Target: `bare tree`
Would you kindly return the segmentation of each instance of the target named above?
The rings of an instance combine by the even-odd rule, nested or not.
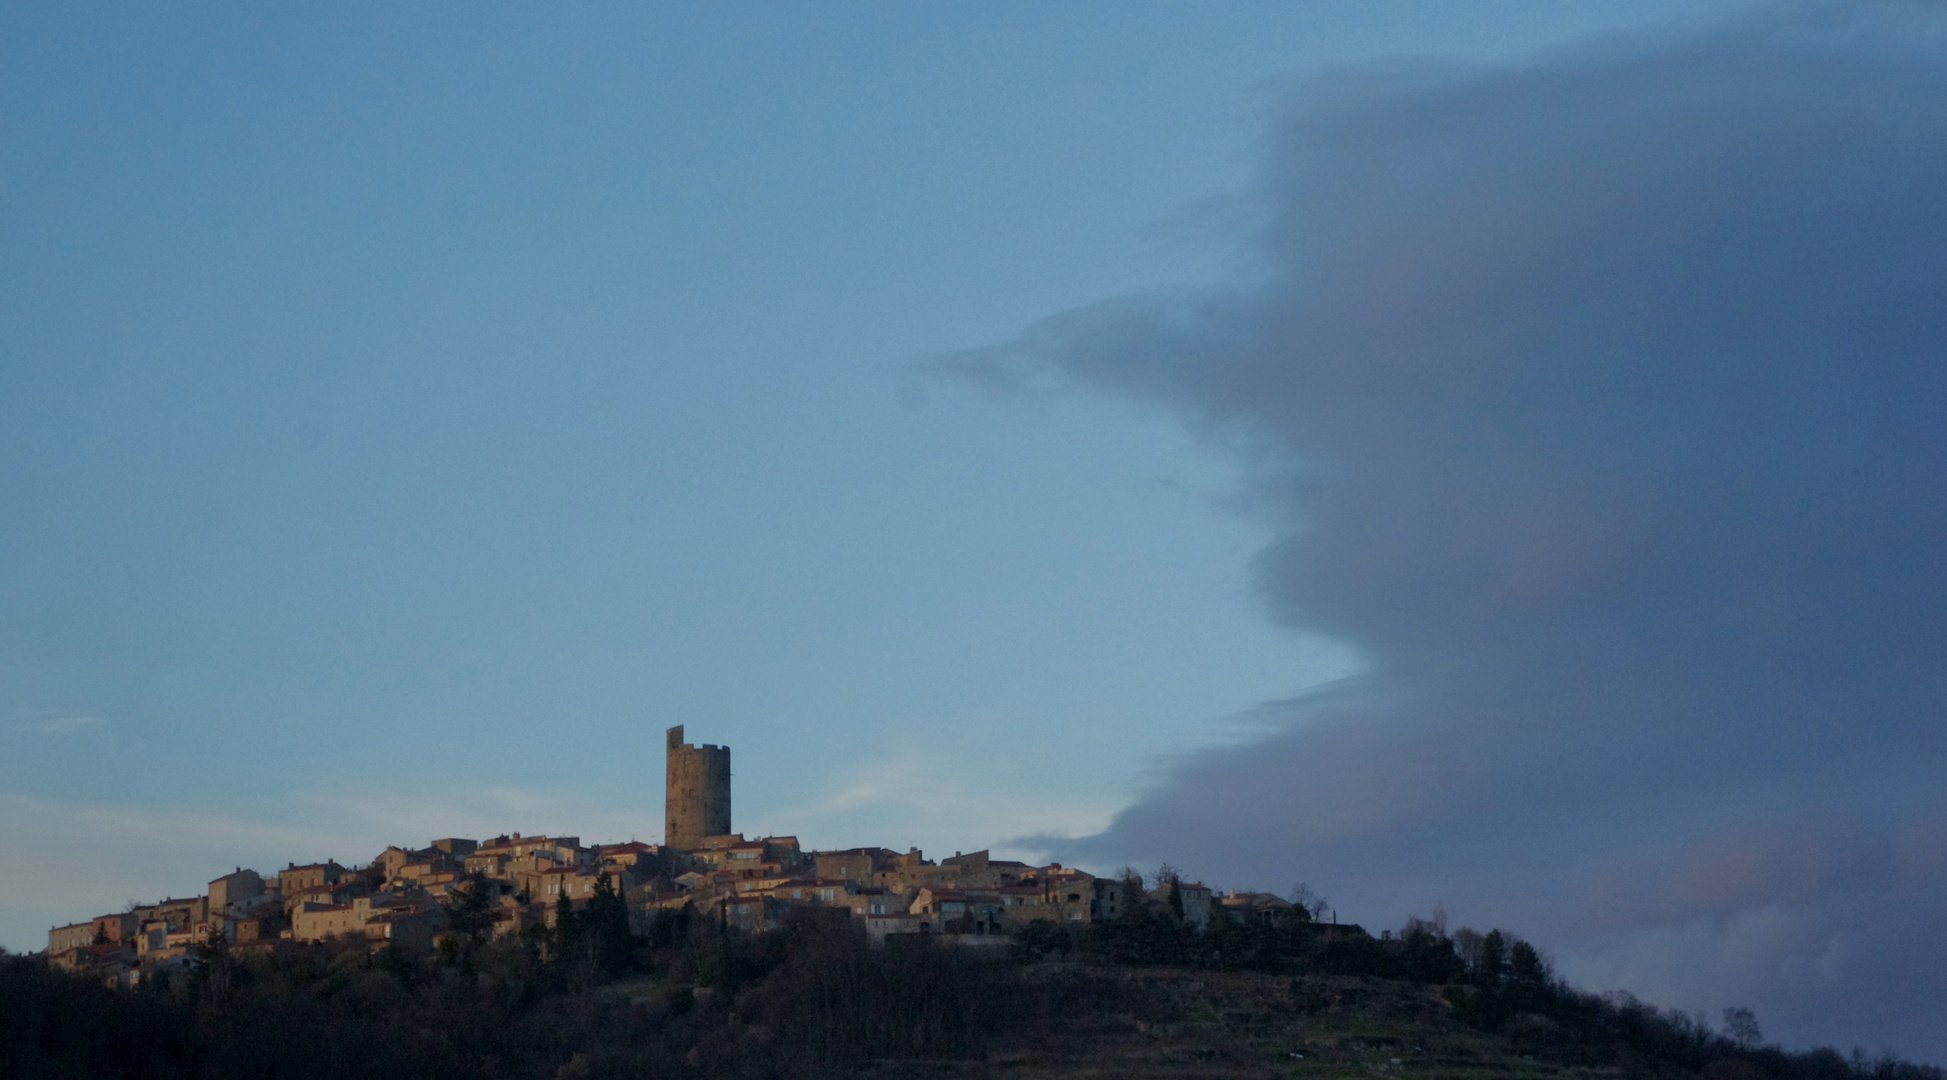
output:
[[[1301,882],[1293,886],[1290,898],[1293,904],[1306,910],[1314,921],[1321,921],[1324,914],[1332,909],[1327,900],[1310,888],[1308,884]]]
[[[1722,1011],[1726,1037],[1740,1046],[1749,1049],[1755,1048],[1761,1044],[1763,1036],[1757,1018],[1751,1009],[1743,1007],[1727,1007]]]

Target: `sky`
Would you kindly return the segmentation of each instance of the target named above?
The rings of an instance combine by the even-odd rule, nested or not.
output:
[[[1927,5],[1401,3],[1076,5],[659,7],[12,5],[0,14],[0,945],[34,949],[50,925],[201,885],[232,866],[369,857],[385,844],[514,831],[657,839],[664,726],[735,750],[737,828],[799,834],[808,845],[981,848],[1105,869],[1169,861],[1219,886],[1318,889],[1348,918],[1383,927],[1432,910],[1534,939],[1576,983],[1692,1010],[1751,1005],[1773,1038],[1947,1056],[1937,913],[1947,875],[1941,708],[1941,350],[1943,25]]]

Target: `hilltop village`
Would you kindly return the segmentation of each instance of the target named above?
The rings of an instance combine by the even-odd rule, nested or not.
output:
[[[747,837],[731,830],[730,752],[727,747],[685,744],[681,725],[667,730],[665,843],[582,844],[579,837],[505,834],[484,841],[445,837],[418,848],[388,847],[362,867],[328,862],[289,865],[270,874],[240,867],[211,881],[204,895],[163,900],[49,930],[47,958],[56,967],[95,975],[124,988],[193,968],[209,948],[268,948],[278,941],[317,942],[348,936],[414,950],[430,949],[448,928],[457,890],[484,890],[491,938],[532,934],[601,897],[625,902],[632,928],[641,933],[660,913],[689,909],[751,933],[775,927],[797,906],[814,905],[848,910],[875,942],[899,934],[934,934],[968,945],[999,944],[1011,930],[1039,919],[1082,924],[1115,919],[1128,896],[1121,883],[1058,864],[1039,866],[991,858],[985,850],[928,861],[917,848],[902,853],[877,846],[806,852],[792,836]],[[1217,905],[1240,921],[1276,919],[1290,904],[1272,893],[1217,894],[1198,882],[1159,883],[1146,899],[1178,908],[1185,923],[1201,930]]]

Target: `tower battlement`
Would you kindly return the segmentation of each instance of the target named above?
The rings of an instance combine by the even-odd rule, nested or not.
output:
[[[727,746],[708,745],[692,746],[683,741],[684,727],[680,725],[667,729],[665,845],[681,849],[693,848],[705,837],[731,833],[731,784],[730,751]]]

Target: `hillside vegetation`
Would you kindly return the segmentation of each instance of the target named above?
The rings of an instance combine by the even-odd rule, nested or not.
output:
[[[645,937],[579,918],[545,939],[488,941],[454,937],[426,956],[355,943],[283,944],[241,955],[212,942],[198,971],[177,983],[123,992],[51,970],[36,957],[0,957],[0,1074],[10,1078],[499,1078],[911,1076],[1104,1077],[1704,1077],[1710,1080],[1944,1080],[1938,1068],[1825,1050],[1793,1054],[1759,1045],[1748,1026],[1729,1035],[1625,997],[1594,997],[1561,985],[1533,949],[1502,934],[1472,935],[1417,922],[1381,938],[1300,921],[1192,932],[1175,919],[1140,909],[1128,919],[1081,930],[1036,923],[1000,948],[957,947],[924,937],[874,947],[844,913],[807,909],[779,930],[751,936],[684,912],[659,920]]]

